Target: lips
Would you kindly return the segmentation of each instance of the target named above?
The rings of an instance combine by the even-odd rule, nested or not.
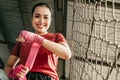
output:
[[[41,29],[42,29],[44,25],[37,24],[37,27]]]

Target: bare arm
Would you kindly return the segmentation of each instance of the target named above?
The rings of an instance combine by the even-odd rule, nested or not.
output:
[[[16,56],[12,55],[10,55],[7,62],[6,62],[4,70],[7,75],[9,71],[16,65],[19,60],[20,59]]]
[[[65,42],[56,43],[48,40],[46,39],[45,38],[42,44],[43,46],[58,56],[63,59],[67,59],[71,58],[71,51],[67,43]]]
[[[36,41],[43,45],[44,47],[52,52],[58,56],[63,59],[69,59],[71,56],[71,51],[67,43],[66,42],[62,42],[56,43],[46,39],[42,39],[44,38],[40,36],[30,32],[24,31],[22,31],[21,34],[16,40],[22,42],[28,41],[28,42],[32,41]]]

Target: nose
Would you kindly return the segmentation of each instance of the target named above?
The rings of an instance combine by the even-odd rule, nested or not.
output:
[[[44,23],[44,18],[40,18],[39,22],[40,20],[40,23]]]

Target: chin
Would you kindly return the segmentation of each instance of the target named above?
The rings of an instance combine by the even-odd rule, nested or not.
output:
[[[38,33],[42,33],[42,31],[35,30],[37,31],[34,32]]]

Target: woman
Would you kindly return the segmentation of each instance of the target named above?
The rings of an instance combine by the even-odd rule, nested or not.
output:
[[[65,39],[62,34],[58,33],[49,33],[48,30],[50,26],[52,18],[52,10],[49,6],[48,4],[44,3],[37,3],[37,4],[33,6],[32,13],[32,25],[35,31],[35,33],[34,33],[27,31],[22,31],[18,38],[15,40],[18,41],[18,42],[13,49],[9,58],[6,64],[5,69],[6,74],[9,74],[11,70],[14,70],[13,66],[14,68],[15,64],[16,64],[21,64],[23,65],[19,73],[14,74],[15,78],[20,78],[24,76],[25,75],[27,75],[27,79],[30,80],[58,80],[58,75],[56,71],[57,64],[58,62],[58,58],[66,59],[70,59],[71,57],[71,51]],[[30,51],[31,46],[33,42],[36,42],[40,44],[41,46],[38,53],[33,66],[32,69],[29,70],[28,66],[24,66],[28,55],[27,55]],[[23,46],[22,44],[28,44]],[[14,78],[13,76],[12,78]]]

